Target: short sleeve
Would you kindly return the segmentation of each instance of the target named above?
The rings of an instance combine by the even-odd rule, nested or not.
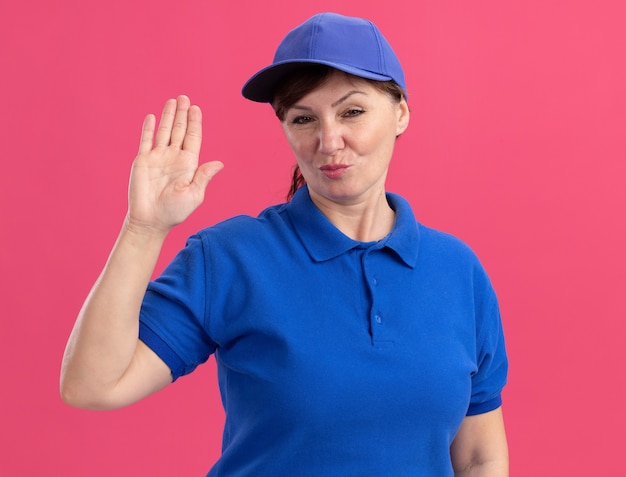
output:
[[[205,327],[207,312],[207,291],[209,287],[203,240],[197,235],[189,238],[186,245],[166,268],[160,277],[150,283],[141,306],[139,338],[148,346],[170,367],[174,381],[181,376],[189,373],[206,360],[215,350],[216,346],[207,333]]]
[[[478,369],[472,378],[472,394],[467,415],[474,415],[492,411],[502,405],[501,392],[507,381],[508,369],[508,360],[506,352],[502,323],[498,303],[492,289],[490,295],[483,310],[479,308],[477,320],[477,363]]]

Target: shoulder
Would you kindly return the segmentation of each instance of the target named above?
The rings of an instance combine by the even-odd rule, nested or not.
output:
[[[451,255],[456,258],[464,258],[468,260],[478,260],[477,256],[470,246],[460,238],[450,233],[429,227],[418,222],[418,229],[420,236],[420,245],[428,249],[433,252],[442,253],[447,255]]]
[[[487,274],[482,264],[480,259],[473,249],[464,241],[456,236],[446,232],[432,228],[426,226],[418,223],[418,228],[420,235],[420,257],[426,259],[429,257],[436,261],[439,267],[450,268],[468,273],[481,280],[488,280]]]
[[[437,268],[480,267],[480,263],[476,254],[463,240],[449,233],[425,225],[417,220],[408,201],[398,194],[387,193],[388,201],[396,213],[396,222],[394,233],[404,248],[409,248],[415,251],[417,259],[422,266],[428,265]],[[400,249],[403,247],[397,245]]]
[[[291,226],[285,212],[285,203],[266,208],[256,217],[248,215],[241,215],[235,216],[201,230],[189,239],[201,243],[205,250],[209,249],[225,251],[241,249],[250,250],[261,248],[266,248],[271,244],[277,245],[284,240],[289,240],[293,234]]]
[[[215,233],[235,233],[248,232],[252,229],[259,230],[266,228],[277,221],[284,220],[283,215],[284,210],[287,204],[279,204],[270,206],[263,210],[256,217],[249,215],[237,215],[217,223],[204,229],[200,230],[199,235],[203,235]]]
[[[396,230],[406,235],[411,235],[416,234],[419,238],[419,245],[420,253],[425,249],[430,253],[452,254],[456,257],[465,257],[469,259],[476,259],[474,252],[467,244],[457,237],[449,233],[429,227],[423,224],[416,219],[410,204],[406,199],[397,194],[391,193],[387,193],[387,198],[391,206],[396,213]]]

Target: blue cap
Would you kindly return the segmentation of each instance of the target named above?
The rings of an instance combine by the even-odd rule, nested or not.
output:
[[[394,80],[407,95],[403,70],[396,55],[388,42],[372,22],[361,18],[349,17],[333,13],[320,13],[312,17],[288,33],[277,48],[272,64],[253,75],[243,86],[242,93],[245,98],[259,102],[272,102],[275,85],[283,76],[305,64],[323,64],[362,78],[383,81]]]

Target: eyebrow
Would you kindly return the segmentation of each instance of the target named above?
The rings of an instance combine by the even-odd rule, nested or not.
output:
[[[351,90],[343,96],[336,101],[331,104],[331,107],[335,107],[339,105],[345,101],[350,97],[355,94],[366,94],[365,92],[357,90]],[[295,104],[289,109],[298,109],[308,111],[310,111],[312,108],[303,105]]]

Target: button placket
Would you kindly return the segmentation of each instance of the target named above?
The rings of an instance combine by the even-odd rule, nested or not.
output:
[[[370,266],[372,257],[370,254],[376,251],[366,251],[363,256],[362,260],[363,270],[365,275],[366,281],[369,285],[372,301],[369,315],[370,317],[370,331],[373,343],[381,339],[382,326],[384,323],[384,313],[379,307],[379,300],[378,296],[380,283],[375,273],[372,273]]]
[[[369,313],[370,333],[373,346],[378,349],[386,349],[395,347],[390,335],[393,330],[389,330],[389,326],[387,313],[389,312],[386,298],[380,294],[384,292],[385,284],[380,282],[381,276],[379,273],[384,265],[385,257],[382,249],[382,245],[379,243],[366,250],[362,257],[362,264],[364,277],[364,281],[367,285],[369,289],[371,299]]]

